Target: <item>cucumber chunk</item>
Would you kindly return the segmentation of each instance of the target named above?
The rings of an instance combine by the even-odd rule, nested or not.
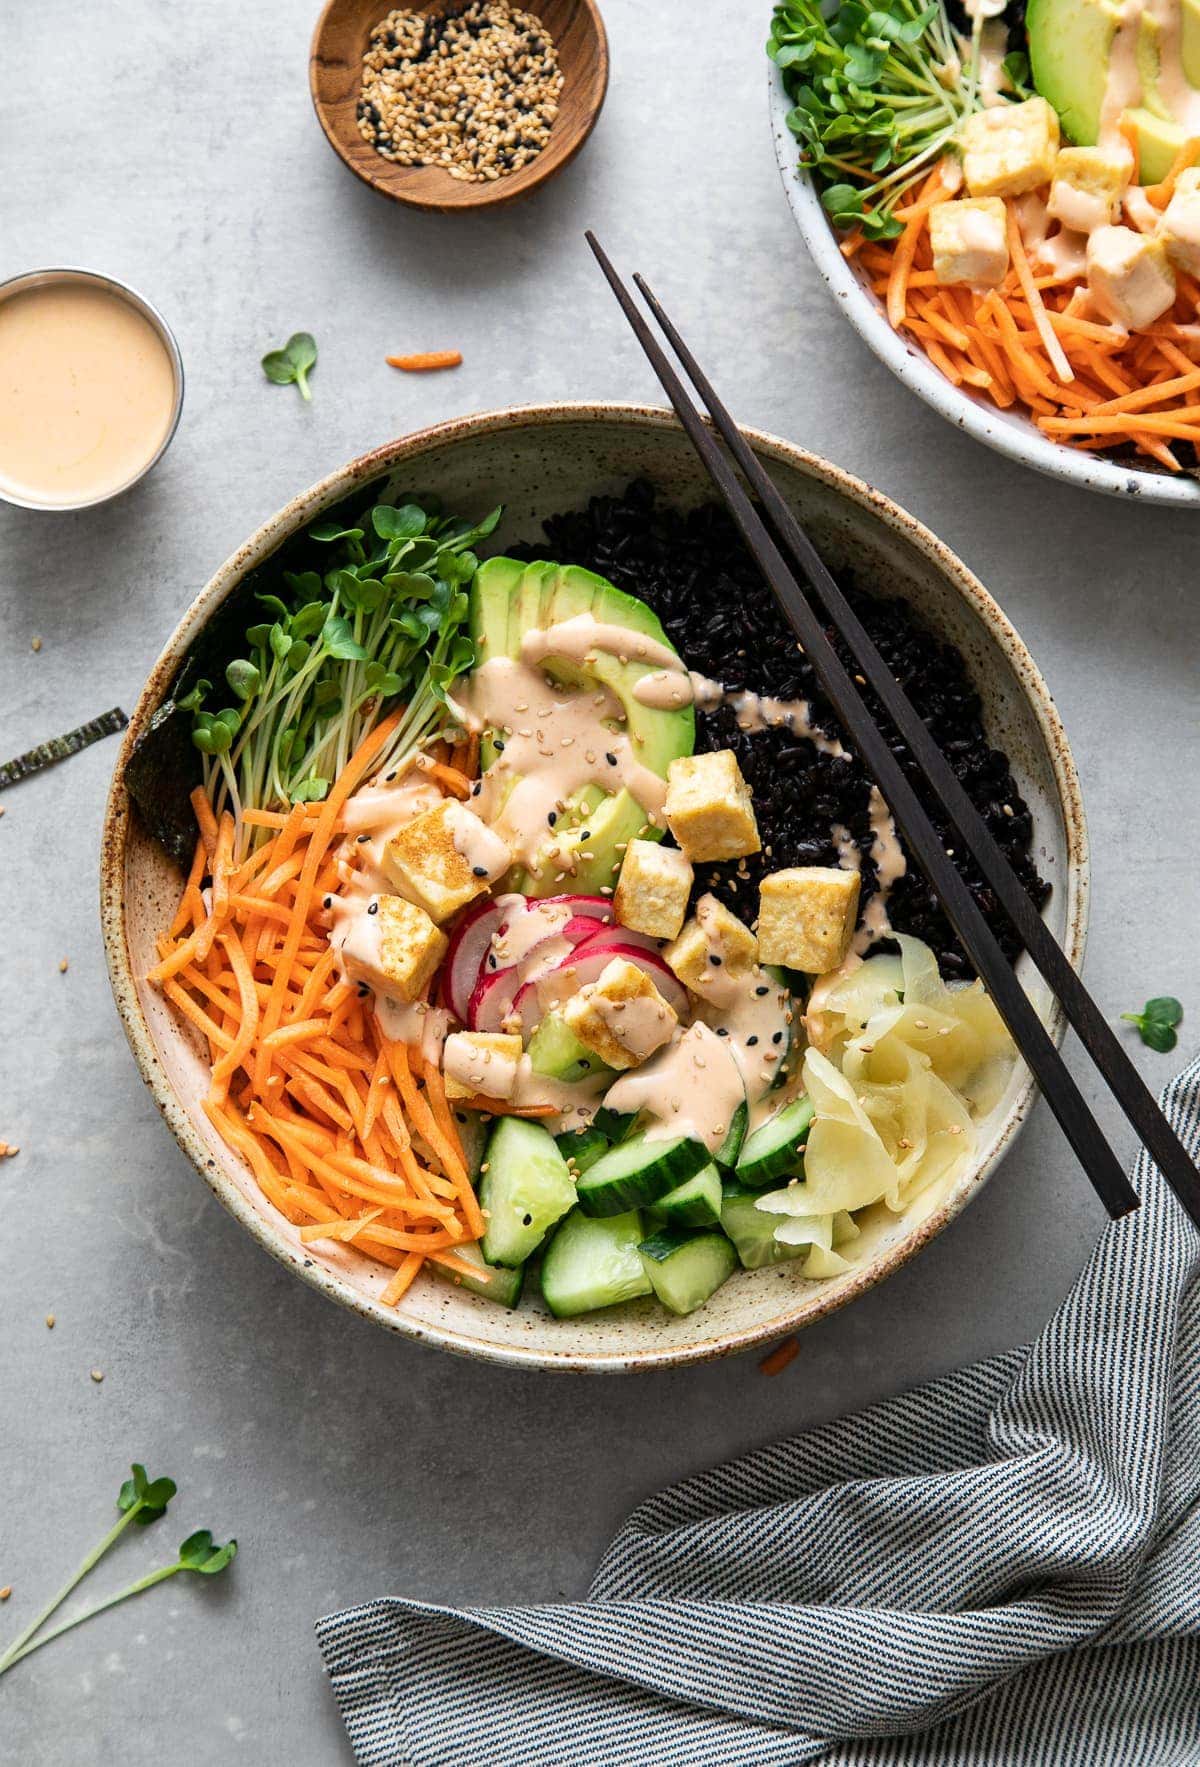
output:
[[[578,1198],[581,1209],[591,1216],[611,1216],[652,1204],[696,1174],[710,1160],[705,1144],[682,1136],[669,1140],[650,1140],[645,1133],[639,1133],[605,1153],[578,1181]]]
[[[709,1164],[693,1177],[662,1197],[656,1205],[656,1212],[668,1226],[675,1228],[683,1227],[702,1228],[719,1226],[722,1197],[722,1181],[720,1172],[715,1165]]]
[[[488,1222],[480,1247],[487,1262],[512,1267],[522,1264],[540,1244],[549,1230],[575,1203],[575,1188],[563,1156],[548,1131],[535,1123],[507,1116],[498,1120],[488,1142],[478,1200]]]
[[[803,1154],[815,1108],[806,1096],[791,1101],[746,1139],[736,1164],[736,1175],[743,1188],[751,1190],[765,1189],[783,1177],[803,1176]]]
[[[639,1255],[658,1299],[671,1311],[685,1316],[703,1305],[737,1268],[737,1255],[729,1240],[720,1232],[682,1233],[665,1228],[643,1241],[639,1248]]]
[[[568,1215],[554,1234],[542,1260],[541,1285],[545,1303],[555,1317],[568,1318],[649,1294],[653,1285],[638,1251],[643,1229],[637,1210],[596,1220],[575,1209]]]
[[[619,1113],[603,1105],[597,1112],[593,1120],[592,1126],[607,1137],[610,1143],[616,1144],[625,1140],[633,1129],[635,1118],[634,1113]]]
[[[742,1192],[733,1195],[725,1194],[721,1210],[721,1227],[735,1246],[737,1258],[744,1268],[753,1270],[808,1256],[812,1248],[809,1244],[790,1245],[775,1240],[775,1229],[784,1218],[758,1209],[756,1192]]]
[[[524,1280],[524,1265],[513,1268],[488,1264],[475,1243],[454,1247],[455,1257],[477,1268],[478,1275],[469,1275],[448,1268],[430,1259],[427,1267],[441,1279],[512,1310],[519,1304]]]
[[[607,1074],[613,1071],[576,1037],[559,1014],[551,1012],[544,1016],[530,1039],[528,1053],[533,1072],[569,1084],[575,1084],[594,1074]]]
[[[566,1159],[573,1161],[576,1176],[580,1175],[598,1160],[610,1147],[609,1138],[592,1124],[575,1131],[566,1131],[556,1137],[556,1143]]]
[[[733,1113],[725,1139],[713,1156],[718,1164],[727,1167],[735,1167],[746,1135],[749,1118],[748,1102],[744,1098]]]

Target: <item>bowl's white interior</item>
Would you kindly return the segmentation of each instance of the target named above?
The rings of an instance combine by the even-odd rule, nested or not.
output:
[[[1039,471],[1109,495],[1133,496],[1149,502],[1200,507],[1200,482],[1186,474],[1170,475],[1060,445],[1047,438],[1027,416],[994,407],[983,394],[952,385],[915,343],[894,332],[878,299],[843,254],[811,180],[797,170],[798,144],[785,123],[790,106],[776,68],[769,67],[773,136],[786,194],[802,238],[841,311],[875,353],[910,388],[956,426],[1005,455]]]
[[[219,1197],[269,1250],[330,1294],[388,1326],[468,1353],[561,1366],[615,1368],[699,1359],[781,1335],[845,1302],[901,1263],[962,1207],[986,1177],[1030,1107],[1031,1089],[1023,1067],[982,1129],[980,1159],[950,1190],[925,1194],[901,1217],[877,1208],[857,1246],[855,1271],[830,1283],[806,1282],[793,1266],[737,1275],[694,1315],[677,1320],[647,1301],[568,1323],[552,1321],[530,1295],[514,1315],[432,1278],[418,1282],[398,1310],[382,1309],[376,1298],[389,1273],[356,1250],[300,1246],[296,1232],[264,1202],[245,1165],[218,1140],[199,1106],[208,1083],[207,1064],[155,990],[142,980],[155,959],[154,944],[178,903],[179,876],[129,812],[117,771],[106,834],[103,910],[113,985],[138,1061],[176,1135]],[[919,525],[865,487],[781,442],[752,438],[834,569],[852,566],[859,581],[886,594],[903,594],[932,626],[961,648],[984,702],[988,733],[1009,755],[1034,817],[1038,862],[1056,885],[1046,916],[1074,962],[1081,956],[1086,910],[1086,842],[1073,765],[1046,690],[1019,640],[980,585]],[[621,407],[553,407],[465,420],[390,446],[338,473],[293,502],[218,572],[174,634],[135,712],[127,744],[150,717],[197,630],[249,567],[356,485],[416,491],[433,487],[453,509],[475,515],[501,500],[508,510],[497,543],[540,538],[540,517],[646,475],[674,502],[692,503],[710,495],[704,472],[682,434],[664,414]]]

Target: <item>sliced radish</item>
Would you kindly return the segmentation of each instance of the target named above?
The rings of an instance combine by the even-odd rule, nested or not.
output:
[[[659,955],[663,942],[650,936],[619,926],[611,926],[598,929],[586,943],[590,955],[593,947],[597,950],[620,947],[620,955],[631,947]]]
[[[680,1018],[685,1018],[689,1011],[687,991],[657,952],[633,945],[607,944],[599,950],[594,939],[586,947],[580,946],[554,970],[539,979],[544,985],[549,999],[557,985],[563,999],[573,996],[587,984],[595,982],[613,959],[623,959],[642,969],[654,983],[659,992]],[[532,981],[519,988],[511,1002],[511,1011],[520,1016],[523,1033],[527,1035],[535,1029],[549,1007],[543,1005],[538,993],[539,981]]]
[[[515,998],[522,987],[519,971],[514,967],[485,974],[479,980],[471,996],[466,1017],[470,1030],[486,1032],[502,1032],[505,1026],[505,1022],[512,1014]]]
[[[443,968],[443,990],[446,1003],[459,1019],[467,1022],[471,998],[479,980],[494,935],[512,914],[525,910],[525,898],[514,893],[481,901],[464,915],[453,932]]]
[[[596,920],[612,924],[615,919],[611,901],[602,896],[582,895],[563,895],[541,898],[546,905],[570,905],[573,916],[587,916]]]

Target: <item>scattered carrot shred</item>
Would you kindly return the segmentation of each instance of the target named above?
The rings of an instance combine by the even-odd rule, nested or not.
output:
[[[463,359],[461,352],[454,350],[446,350],[404,355],[390,355],[385,359],[389,365],[405,372],[427,372],[458,367]]]
[[[339,978],[328,936],[323,896],[337,885],[344,802],[363,781],[401,713],[376,725],[319,805],[297,805],[285,812],[247,812],[242,821],[257,831],[260,844],[238,862],[235,820],[227,813],[218,819],[203,791],[192,798],[199,834],[179,910],[148,977],[206,1046],[212,1078],[204,1108],[217,1133],[245,1159],[265,1197],[296,1228],[301,1245],[323,1241],[357,1248],[391,1270],[380,1300],[396,1306],[431,1257],[453,1273],[480,1280],[480,1268],[455,1257],[455,1250],[478,1240],[484,1227],[455,1118],[438,1067],[386,1037],[352,985]],[[467,743],[432,771],[444,789],[468,793],[478,749]],[[207,906],[200,885],[211,872]]]
[[[927,222],[932,207],[950,194],[939,167],[912,185],[893,211],[904,232],[890,240],[867,240],[856,230],[842,244],[896,329],[912,337],[946,378],[1000,409],[1022,406],[1045,435],[1064,445],[1097,452],[1130,447],[1174,474],[1200,464],[1200,284],[1180,272],[1175,305],[1157,323],[1137,333],[1127,333],[1091,308],[1086,285],[1075,275],[1033,273],[1017,203],[1007,203],[1010,268],[999,288],[983,291],[937,283]],[[1200,162],[1200,137],[1187,139],[1164,180],[1145,192],[1156,208],[1166,207],[1180,173]],[[1193,452],[1180,458],[1178,445],[1187,443]],[[1129,144],[1137,159],[1135,134]]]
[[[774,1347],[759,1363],[760,1372],[768,1376],[775,1376],[787,1368],[799,1353],[799,1339],[794,1334]]]

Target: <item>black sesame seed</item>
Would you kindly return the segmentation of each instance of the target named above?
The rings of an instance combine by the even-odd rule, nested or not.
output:
[[[709,963],[716,966],[721,966],[724,960],[718,955],[709,953]]]
[[[777,1045],[782,1041],[783,1035],[782,1031],[778,1031],[772,1035],[772,1042]]]
[[[555,827],[557,820],[557,813],[552,811],[548,815],[547,819],[549,827]]]
[[[760,1040],[757,1035],[750,1035],[747,1039],[747,1046],[756,1046]]]
[[[523,1224],[529,1227],[532,1223],[532,1216],[526,1213],[523,1217]]]
[[[615,766],[618,765],[617,756],[610,752],[605,752],[605,761],[611,766]]]
[[[370,838],[370,834],[364,833],[358,836],[357,839],[358,844],[362,844],[368,842]]]
[[[588,841],[591,837],[590,830],[583,830],[579,837],[581,843]]]
[[[718,1027],[716,1034],[720,1037],[728,1037],[728,1030],[724,1027]]]
[[[471,791],[471,796],[478,796],[482,790],[482,781],[476,781],[473,785]]]
[[[472,868],[473,875],[477,878],[486,878],[488,874],[485,866],[477,865]]]
[[[503,752],[505,748],[505,743],[502,739],[496,738],[494,742],[494,746],[497,752]]]
[[[756,987],[755,991],[756,997],[763,997],[770,991],[766,985]]]
[[[324,907],[327,909],[331,909],[333,900],[332,897],[327,895],[324,899]]]
[[[378,912],[378,902],[373,902],[369,904],[367,911],[369,915],[376,915]]]
[[[389,782],[394,781],[397,776],[397,771],[394,770],[385,776],[385,782]]]
[[[369,996],[370,990],[368,986],[364,983],[360,983],[358,986],[358,994],[360,998],[365,998]]]

